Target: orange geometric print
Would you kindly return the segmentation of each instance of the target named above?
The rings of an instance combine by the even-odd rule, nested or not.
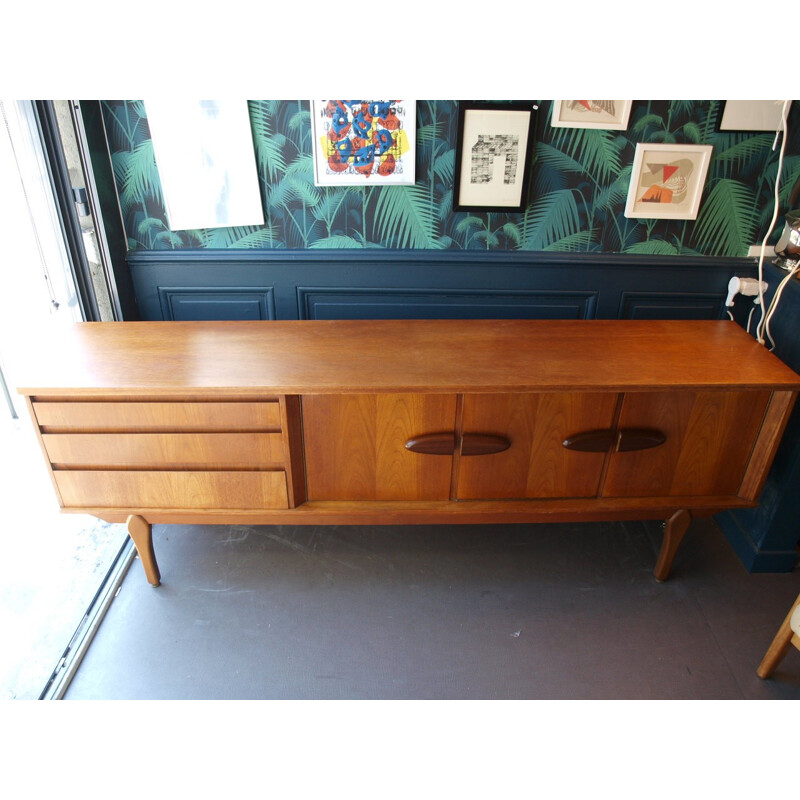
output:
[[[658,185],[653,185],[647,189],[641,199],[641,202],[664,203],[671,203],[673,194],[671,190]]]

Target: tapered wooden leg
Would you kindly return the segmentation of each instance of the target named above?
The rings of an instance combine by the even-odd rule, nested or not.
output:
[[[681,509],[676,512],[666,522],[664,536],[656,565],[654,570],[654,574],[657,581],[662,582],[668,578],[674,557],[681,542],[693,518],[689,510]]]
[[[769,678],[773,671],[785,656],[793,643],[800,648],[800,638],[792,632],[790,622],[794,611],[800,603],[800,596],[799,596],[790,610],[763,658],[761,663],[757,669],[757,675],[763,679]]]
[[[127,526],[129,534],[135,545],[144,569],[146,577],[149,583],[154,586],[160,586],[160,573],[155,556],[152,540],[152,527],[143,517],[136,515],[130,515],[127,520]]]

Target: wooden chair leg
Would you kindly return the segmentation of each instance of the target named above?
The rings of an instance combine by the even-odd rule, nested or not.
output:
[[[785,656],[789,650],[793,643],[793,638],[797,639],[791,628],[790,621],[795,609],[800,605],[800,595],[796,600],[779,629],[757,669],[758,676],[763,679],[769,678],[773,671]]]
[[[152,540],[152,527],[143,517],[136,515],[130,515],[127,520],[127,526],[129,534],[135,545],[144,569],[147,580],[153,586],[159,586],[161,577],[155,556]]]
[[[654,575],[657,581],[662,582],[667,579],[677,550],[692,520],[690,510],[682,509],[675,512],[670,519],[666,521],[664,535],[660,551],[654,571]]]

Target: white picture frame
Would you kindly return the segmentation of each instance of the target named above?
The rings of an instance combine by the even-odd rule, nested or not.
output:
[[[693,145],[637,143],[634,158],[625,211],[625,216],[631,218],[692,220],[697,218],[700,202],[713,149],[712,145]]]
[[[416,102],[412,100],[311,100],[312,144],[315,186],[413,185],[415,181],[416,137]]]
[[[780,100],[726,100],[720,124],[720,131],[764,131],[775,132],[781,129],[782,125],[784,101]]]
[[[553,100],[551,126],[556,127],[584,128],[606,130],[627,130],[632,104],[632,100]]]
[[[264,225],[265,221],[247,101],[235,100],[193,100],[170,98],[144,101],[169,227],[172,231],[238,226]]]

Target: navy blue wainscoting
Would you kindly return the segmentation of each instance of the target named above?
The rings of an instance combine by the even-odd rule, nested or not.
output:
[[[754,276],[754,260],[701,257],[684,258],[603,254],[555,254],[532,252],[431,251],[367,249],[363,250],[244,251],[222,250],[132,251],[128,257],[141,319],[279,319],[492,318],[718,319],[724,316],[728,281],[732,275]]]
[[[304,319],[470,318],[591,319],[724,319],[728,282],[732,276],[755,277],[755,259],[526,252],[367,250],[242,251],[220,250],[136,251],[127,254],[141,319],[164,320],[256,319],[271,320]],[[747,569],[752,572],[786,572],[795,566],[800,525],[800,408],[793,415],[771,471],[758,509],[717,514],[717,521]],[[786,292],[772,328],[777,342],[776,355],[800,372],[800,284],[795,280]],[[733,310],[738,322],[745,324],[752,300],[739,297]],[[767,264],[765,278],[770,284],[768,299],[785,273]]]
[[[753,509],[724,512],[716,516],[716,521],[734,547],[741,561],[750,572],[788,572],[797,564],[800,535],[800,400],[790,419],[764,487],[759,506]],[[773,352],[795,371],[800,372],[800,281],[793,277],[784,290],[770,327],[775,346]],[[776,290],[787,273],[769,264],[765,264],[763,277],[769,286],[765,300],[767,308]],[[738,297],[734,307],[734,316],[745,326],[753,304],[750,298]],[[761,312],[757,307],[750,327],[753,334]],[[767,346],[772,348],[772,343],[767,339]]]

